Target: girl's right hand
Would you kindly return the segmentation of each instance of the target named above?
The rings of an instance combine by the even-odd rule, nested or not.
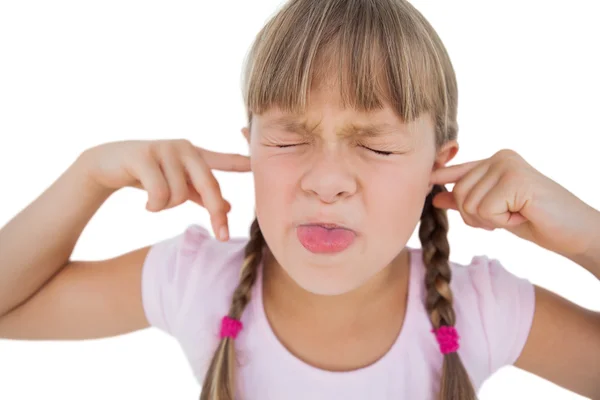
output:
[[[213,169],[225,171],[250,172],[250,157],[242,155],[218,153],[197,147],[188,141],[182,140],[126,141],[105,143],[91,148],[85,151],[82,158],[93,181],[104,188],[114,191],[124,187],[133,187],[143,189],[148,193],[147,210],[156,212],[174,207],[190,200],[208,209],[213,229],[217,238],[225,241],[229,237],[227,215],[231,206],[222,196],[219,184],[211,171]]]

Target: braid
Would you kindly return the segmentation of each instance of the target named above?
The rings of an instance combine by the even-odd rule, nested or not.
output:
[[[446,211],[433,207],[432,200],[435,195],[446,190],[444,186],[435,185],[427,198],[421,218],[419,236],[423,251],[423,262],[426,267],[425,282],[426,292],[425,306],[430,318],[433,328],[437,329],[443,326],[455,326],[456,318],[452,303],[453,299],[450,287],[451,273],[449,262],[448,222]],[[476,400],[476,394],[468,375],[457,353],[453,352],[444,355],[439,398],[441,400]]]
[[[220,342],[208,369],[202,388],[200,400],[233,400],[235,391],[235,366],[236,362],[234,340],[229,337],[223,337]],[[239,320],[246,306],[250,300],[251,290],[257,278],[259,265],[262,257],[262,251],[265,241],[256,218],[250,227],[250,238],[245,248],[245,255],[243,265],[240,272],[240,280],[233,294],[228,317]]]

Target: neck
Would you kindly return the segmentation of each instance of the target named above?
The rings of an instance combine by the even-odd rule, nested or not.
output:
[[[381,310],[381,306],[387,307],[387,302],[390,298],[397,299],[399,295],[405,298],[408,291],[408,277],[410,257],[408,249],[404,248],[393,261],[360,287],[354,290],[343,294],[330,296],[314,294],[300,287],[283,269],[268,250],[265,255],[264,266],[264,301],[270,309],[276,309],[287,315],[293,315],[299,318],[303,317],[332,322],[332,315],[341,321],[346,321],[368,314],[374,310]]]

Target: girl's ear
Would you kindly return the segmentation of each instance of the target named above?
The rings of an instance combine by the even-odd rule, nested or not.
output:
[[[442,167],[454,158],[457,153],[459,149],[458,144],[456,140],[452,140],[445,143],[438,151],[435,162],[434,166],[434,170],[438,168]]]
[[[250,141],[250,132],[248,128],[246,127],[242,128],[241,131],[242,133],[246,139],[249,145]]]
[[[444,167],[447,163],[453,159],[459,150],[459,146],[457,140],[452,140],[447,142],[438,150],[432,170],[432,173],[439,168]],[[428,190],[430,190],[434,187],[431,183]]]

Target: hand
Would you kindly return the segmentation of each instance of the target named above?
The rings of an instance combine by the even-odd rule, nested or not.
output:
[[[522,238],[533,242],[545,248],[563,255],[579,255],[589,250],[595,237],[600,214],[557,183],[537,171],[518,154],[510,150],[502,150],[487,159],[441,168],[432,173],[431,184],[442,184],[455,183],[452,191],[440,193],[433,200],[433,206],[457,210],[463,219],[469,226],[487,229],[503,228]]]
[[[217,153],[196,147],[187,140],[159,140],[157,141],[124,141],[101,144],[85,151],[83,157],[88,173],[94,182],[109,190],[117,190],[127,186],[143,189],[148,193],[147,210],[156,212],[177,206],[189,200],[194,202],[208,210],[215,236],[225,241],[229,236],[227,214],[232,207],[222,196],[219,184],[210,169],[243,172],[250,171],[250,158],[242,155]]]

